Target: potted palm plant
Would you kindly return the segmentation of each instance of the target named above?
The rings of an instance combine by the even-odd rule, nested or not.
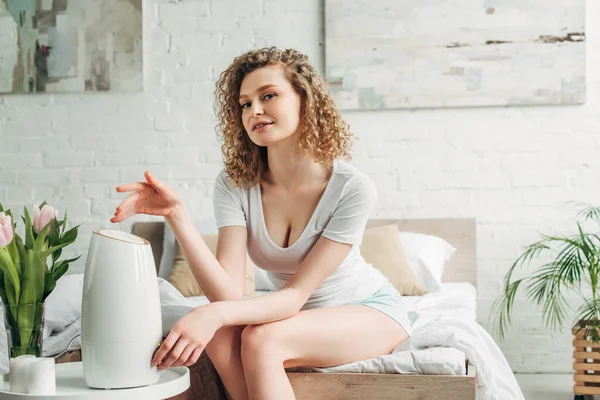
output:
[[[575,399],[581,399],[585,395],[600,394],[600,314],[600,208],[576,203],[580,209],[578,215],[583,221],[576,221],[576,231],[568,235],[549,235],[541,234],[541,240],[527,246],[524,251],[511,266],[505,277],[503,290],[492,306],[493,326],[502,339],[511,321],[511,315],[518,290],[523,285],[526,298],[542,308],[543,321],[546,326],[554,329],[562,327],[566,321],[569,309],[565,296],[567,292],[579,294],[581,301],[575,319],[571,323],[574,339]],[[540,263],[530,274],[515,278],[517,269],[536,261]]]

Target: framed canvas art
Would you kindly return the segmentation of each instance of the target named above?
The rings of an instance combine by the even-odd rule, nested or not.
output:
[[[0,0],[0,93],[80,92],[89,91],[141,91],[143,86],[142,65],[142,0]]]
[[[505,105],[576,104],[585,102],[585,0],[401,0],[325,0],[326,22],[326,77],[338,106],[347,110],[364,110]]]

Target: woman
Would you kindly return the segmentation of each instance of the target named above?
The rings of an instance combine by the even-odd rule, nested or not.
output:
[[[349,151],[351,137],[320,76],[308,63],[306,56],[296,51],[264,48],[237,57],[217,82],[218,115],[225,169],[217,177],[214,193],[214,211],[219,231],[216,257],[211,253],[194,227],[184,205],[175,193],[146,171],[146,181],[119,186],[118,192],[133,192],[118,207],[112,222],[119,222],[137,213],[163,215],[175,234],[199,284],[211,303],[193,310],[176,323],[151,361],[160,369],[181,365],[190,366],[206,350],[232,399],[294,399],[294,394],[284,368],[300,366],[329,367],[388,354],[409,336],[410,324],[399,294],[380,272],[365,262],[358,249],[368,217],[376,202],[376,188],[368,177],[342,160]],[[257,266],[266,270],[278,291],[258,297],[242,299],[247,251]]]

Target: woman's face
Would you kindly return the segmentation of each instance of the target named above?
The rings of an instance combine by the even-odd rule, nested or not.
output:
[[[301,98],[288,80],[282,66],[266,66],[258,69],[246,75],[241,83],[239,103],[242,110],[242,122],[251,140],[258,146],[268,146],[294,136],[299,130]]]

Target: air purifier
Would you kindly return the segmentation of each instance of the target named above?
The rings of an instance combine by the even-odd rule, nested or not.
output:
[[[85,267],[82,300],[82,320],[81,351],[85,382],[89,387],[102,389],[134,387],[149,385],[157,382],[159,378],[159,370],[151,365],[152,357],[162,338],[161,310],[156,270],[150,244],[146,239],[117,230],[96,230],[92,235]]]

